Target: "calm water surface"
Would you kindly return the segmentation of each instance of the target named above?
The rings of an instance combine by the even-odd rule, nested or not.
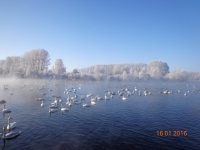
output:
[[[0,129],[7,125],[7,119],[10,115],[17,124],[16,130],[22,131],[21,135],[16,138],[11,140],[7,140],[4,145],[1,139],[0,146],[6,150],[64,150],[62,149],[71,150],[96,150],[147,149],[200,149],[200,82],[164,82],[160,83],[156,82],[98,82],[46,81],[41,80],[30,82],[23,80],[21,81],[1,81],[0,94],[0,99],[6,99],[6,107],[13,111],[8,114],[0,114]],[[75,94],[79,97],[90,93],[96,96],[97,94],[104,98],[105,90],[116,92],[112,100],[99,100],[96,105],[86,108],[81,107],[81,105],[72,104],[70,111],[62,113],[59,106],[58,111],[49,115],[49,105],[54,101],[53,95],[61,96],[63,101],[63,106],[66,107],[67,95],[63,93],[66,88],[68,89],[72,88],[76,88],[76,93],[71,92],[69,96],[74,96]],[[124,102],[117,92],[119,89],[128,88],[132,91],[136,88],[137,86],[137,91],[132,95],[127,98]],[[171,136],[158,136],[156,131],[171,131]],[[187,135],[173,136],[173,130],[187,131]],[[145,88],[150,91],[152,95],[144,96],[139,96],[138,91],[144,91]],[[40,107],[41,101],[34,101],[38,97],[45,98],[45,107]],[[173,90],[173,94],[163,94],[158,91]],[[8,84],[8,89],[4,91],[3,84]],[[182,93],[176,93],[179,88]],[[89,97],[84,100],[89,103]],[[187,92],[187,96],[184,96],[184,92]],[[0,108],[3,109],[3,105],[1,103]]]

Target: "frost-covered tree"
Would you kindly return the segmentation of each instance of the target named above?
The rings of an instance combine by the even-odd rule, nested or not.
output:
[[[15,74],[20,72],[21,70],[21,60],[20,62],[21,58],[18,56],[10,56],[8,57],[0,63],[3,65],[1,67],[3,72],[1,73],[8,74]]]
[[[53,73],[57,75],[61,75],[65,73],[66,71],[66,69],[63,63],[62,59],[57,59],[55,62],[55,63],[52,69]]]
[[[96,74],[104,74],[105,70],[104,71],[105,67],[102,65],[96,65],[94,68],[95,75]]]
[[[122,75],[122,79],[125,80],[129,79],[128,78],[128,74],[125,70]]]
[[[149,80],[150,79],[150,75],[142,72],[140,72],[139,75],[139,79],[144,80]]]
[[[3,74],[4,72],[4,70],[5,60],[0,60],[0,74]]]
[[[42,73],[47,69],[48,69],[48,65],[50,64],[50,59],[48,51],[47,51],[43,49],[36,49],[25,53],[22,59],[22,63],[24,70],[26,73],[27,74],[31,74],[28,72],[31,72],[35,74]]]
[[[11,62],[10,71],[8,72],[15,74],[20,72],[21,70],[21,57],[17,56],[12,56],[10,60]]]
[[[189,79],[188,72],[184,71],[180,69],[177,69],[173,71],[168,74],[167,77],[172,80],[177,80],[181,81]]]
[[[112,73],[116,75],[119,74],[120,74],[121,70],[121,69],[120,65],[114,65],[112,72]]]
[[[194,80],[200,80],[200,72],[187,72],[188,76],[189,79]]]
[[[75,74],[79,74],[78,70],[77,69],[73,69],[73,73]]]
[[[111,80],[118,79],[125,79],[123,80],[131,79],[135,79],[139,78],[139,73],[141,72],[146,73],[147,71],[147,66],[148,65],[140,63],[142,64],[122,64],[104,65],[99,65],[88,67],[89,68],[79,69],[79,70],[82,75],[85,74],[92,74],[94,78],[96,78],[98,80],[107,79]]]
[[[167,63],[166,62],[158,61],[153,61],[149,63],[148,66],[148,73],[152,76],[150,77],[156,78],[160,78],[164,76],[168,73],[169,73],[169,67]]]

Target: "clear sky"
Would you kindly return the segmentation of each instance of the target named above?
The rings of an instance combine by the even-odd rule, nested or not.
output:
[[[189,71],[200,71],[200,0],[0,0],[0,59],[4,59],[8,56],[22,56],[25,52],[33,49],[42,48],[46,49],[50,53],[51,59],[51,65],[54,64],[55,59],[60,58],[62,59],[69,72],[74,68],[81,68],[99,64],[145,63],[148,63],[153,60],[159,60],[167,62],[171,71],[178,68]]]

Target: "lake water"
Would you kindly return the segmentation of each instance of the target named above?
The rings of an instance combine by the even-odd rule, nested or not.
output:
[[[7,125],[7,118],[11,116],[17,124],[15,131],[22,131],[21,135],[14,139],[10,140],[6,140],[5,145],[2,139],[0,145],[4,150],[81,150],[108,150],[159,149],[200,149],[200,82],[93,82],[89,81],[85,82],[79,81],[56,81],[34,80],[30,82],[26,80],[18,81],[1,81],[0,94],[0,99],[6,99],[6,106],[13,112],[6,114],[1,113],[0,118],[0,129]],[[61,96],[63,101],[63,106],[66,107],[67,95],[63,93],[66,88],[68,89],[75,88],[77,93],[70,92],[70,96],[77,95],[79,100],[80,95],[85,95],[90,93],[96,96],[97,94],[104,98],[104,89],[116,93],[111,100],[98,100],[96,105],[84,109],[81,105],[72,104],[70,111],[62,113],[59,107],[57,112],[49,114],[49,106],[55,100],[51,95]],[[118,96],[118,89],[127,88],[136,92],[127,98],[127,100],[122,100],[122,96]],[[45,98],[44,107],[40,107],[41,101],[34,100],[40,97]],[[164,94],[159,92],[166,90],[173,90],[173,94]],[[144,96],[143,92],[145,87],[152,94]],[[4,90],[2,86],[8,84],[8,89]],[[89,97],[84,100],[89,103]],[[163,137],[157,134],[163,132]],[[143,93],[140,97],[139,90]],[[187,92],[187,96],[184,96],[184,92]],[[1,103],[0,108],[3,109],[3,105]],[[176,92],[179,88],[181,93]],[[176,134],[180,131],[180,135]]]

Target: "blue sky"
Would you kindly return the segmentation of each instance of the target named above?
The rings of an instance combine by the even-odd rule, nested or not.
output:
[[[45,48],[50,54],[52,66],[56,58],[62,59],[68,71],[70,71],[74,68],[81,68],[99,64],[112,64],[135,63],[148,63],[153,60],[159,60],[167,62],[171,71],[179,68],[184,70],[200,72],[200,5],[200,0],[56,0],[33,0],[29,1],[25,0],[0,0],[0,59],[4,59],[8,56],[22,56],[24,52],[39,48]]]

